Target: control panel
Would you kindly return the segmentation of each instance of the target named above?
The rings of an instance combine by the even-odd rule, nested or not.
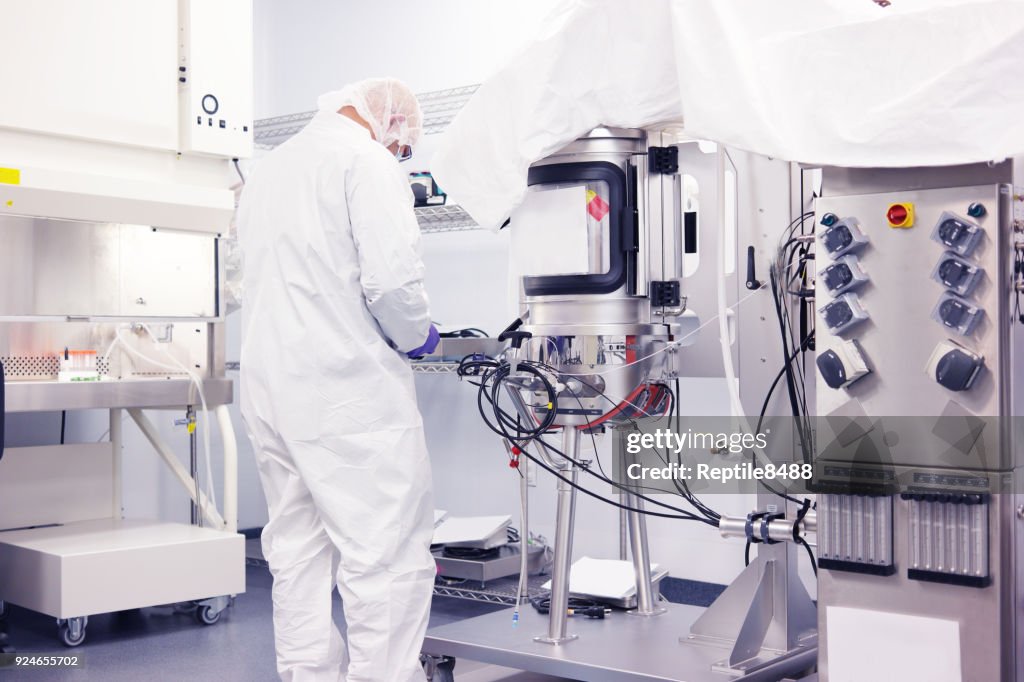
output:
[[[179,151],[232,158],[251,157],[253,145],[252,78],[252,0],[181,0],[179,7],[180,38],[178,63],[180,147]]]
[[[1001,367],[1007,363],[1014,346],[1005,329],[1012,317],[1013,253],[1008,186],[998,184],[828,196],[827,176],[825,196],[816,201],[817,267],[815,292],[817,315],[817,412],[827,423],[846,424],[864,417],[868,434],[861,440],[828,452],[826,460],[843,461],[848,455],[855,461],[869,451],[891,464],[911,466],[952,466],[956,447],[966,440],[943,433],[931,418],[944,417],[942,424],[950,424],[949,416],[985,418],[1005,413]],[[973,452],[989,452],[988,465],[995,465],[1002,450],[996,427],[970,434],[981,443]],[[826,443],[832,434],[823,432],[818,439]]]

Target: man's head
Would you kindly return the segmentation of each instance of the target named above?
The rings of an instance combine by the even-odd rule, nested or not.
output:
[[[323,95],[319,100],[319,109],[335,111],[352,119],[368,129],[373,138],[387,148],[401,160],[408,158],[414,145],[418,142],[422,133],[422,113],[415,95],[403,82],[392,78],[375,78],[356,82],[348,85],[341,90]]]

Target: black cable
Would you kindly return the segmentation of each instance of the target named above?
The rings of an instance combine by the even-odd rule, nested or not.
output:
[[[663,518],[698,521],[716,527],[718,525],[700,517],[696,516],[689,512],[657,501],[634,492],[635,496],[660,506],[678,511],[680,514],[670,514],[643,509],[639,509],[625,505],[609,499],[582,486],[563,476],[540,459],[521,448],[524,455],[560,480],[568,484],[583,493],[617,508],[642,514]],[[580,469],[610,484],[614,487],[623,489],[623,486],[602,477],[586,467],[580,466]],[[565,455],[540,439],[536,439],[543,445],[570,461]]]
[[[541,363],[522,360],[515,360],[516,370],[524,370],[541,380],[548,398],[548,411],[544,420],[531,429],[523,425],[518,416],[514,418],[500,406],[499,391],[512,372],[510,363],[468,356],[461,361],[457,373],[461,377],[480,377],[480,382],[472,382],[478,386],[478,410],[487,427],[520,450],[523,455],[556,477],[579,491],[614,507],[652,516],[685,520],[693,520],[717,527],[717,522],[694,514],[688,511],[648,497],[584,466],[544,440],[541,436],[551,429],[557,413],[556,407],[557,397],[553,386],[543,372],[557,373],[554,369]],[[584,487],[562,475],[526,449],[527,445],[534,441],[579,467],[582,471],[618,489],[632,494],[657,506],[677,512],[670,514],[631,507],[607,498]],[[493,422],[484,407],[485,402],[491,407]],[[609,401],[607,396],[595,389]]]
[[[588,598],[570,596],[567,601],[567,608],[571,613],[571,615],[579,615],[594,619],[603,619],[610,610],[605,604]],[[535,597],[528,598],[531,605],[539,614],[545,615],[550,613],[551,597]]]
[[[441,338],[489,338],[489,334],[485,331],[478,328],[471,327],[443,332],[439,334]]]
[[[243,185],[246,184],[246,179],[241,171],[239,163],[239,159],[236,158],[232,159],[234,167],[237,173],[240,178]]]
[[[810,560],[812,569],[816,578],[818,574],[817,564],[815,557],[813,553],[812,549],[805,539],[801,537],[798,541],[798,544],[802,545],[806,550]]]
[[[66,410],[61,410],[60,436],[60,444],[63,445],[65,444],[66,420],[67,415]]]

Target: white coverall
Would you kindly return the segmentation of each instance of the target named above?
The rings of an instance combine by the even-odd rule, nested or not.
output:
[[[411,371],[404,353],[421,345],[427,337],[430,321],[410,186],[393,155],[357,123],[333,111],[324,109],[297,135],[261,160],[246,186],[239,210],[240,238],[246,266],[241,359],[241,412],[252,442],[270,513],[261,541],[273,576],[274,623],[279,673],[284,681],[327,680],[402,682],[424,679],[418,656],[427,623],[435,569],[429,550],[433,529],[432,476]],[[331,593],[336,582],[342,598],[347,629],[344,641],[331,619]]]

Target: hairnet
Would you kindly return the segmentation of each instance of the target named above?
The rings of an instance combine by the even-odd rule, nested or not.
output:
[[[351,106],[368,124],[375,139],[387,148],[393,144],[414,146],[419,140],[422,133],[422,113],[415,95],[403,82],[393,78],[374,78],[351,83],[340,90],[323,94],[318,101],[319,109],[336,111],[345,106]]]

